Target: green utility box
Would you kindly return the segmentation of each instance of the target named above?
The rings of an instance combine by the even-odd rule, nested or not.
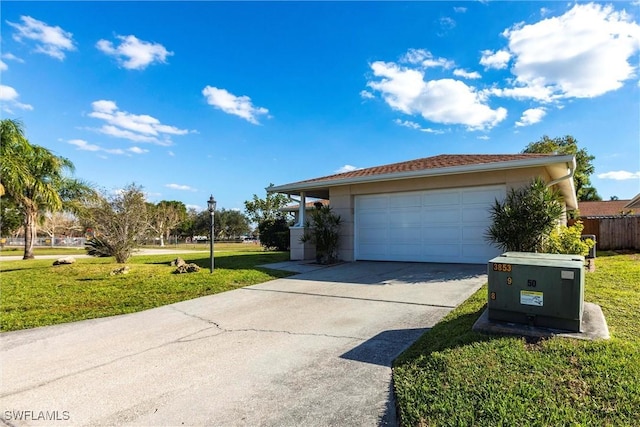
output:
[[[489,261],[488,266],[488,320],[528,324],[529,325],[579,332],[582,323],[584,292],[584,257],[577,255],[545,254],[517,252],[507,252]]]

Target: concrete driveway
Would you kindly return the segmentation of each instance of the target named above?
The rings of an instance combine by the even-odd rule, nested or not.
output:
[[[398,354],[487,281],[483,265],[360,262],[337,265],[220,294],[195,299],[138,313],[2,334],[0,416],[7,425],[181,425],[350,426],[395,425],[396,421],[391,386],[391,362]]]

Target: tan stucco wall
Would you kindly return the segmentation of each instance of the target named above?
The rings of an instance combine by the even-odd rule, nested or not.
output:
[[[356,184],[332,187],[330,189],[330,205],[334,214],[340,215],[342,221],[339,254],[341,261],[354,261],[354,197],[360,195],[382,193],[417,191],[435,189],[498,185],[505,185],[507,189],[518,188],[527,184],[536,176],[540,176],[549,181],[549,175],[543,166],[534,168],[516,169],[514,170],[475,173],[390,181],[376,183]]]

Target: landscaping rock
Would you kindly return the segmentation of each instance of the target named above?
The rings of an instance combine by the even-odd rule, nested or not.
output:
[[[53,263],[54,266],[61,265],[67,265],[75,263],[75,258],[71,257],[65,257],[55,260]]]
[[[190,264],[185,264],[178,266],[178,267],[174,272],[174,274],[179,274],[196,272],[200,271],[200,267],[197,265],[193,263],[188,263]]]
[[[111,271],[110,275],[112,276],[119,275],[128,274],[128,273],[130,270],[129,266],[124,266]]]
[[[175,267],[180,267],[187,264],[182,258],[179,257],[170,262],[170,266]]]

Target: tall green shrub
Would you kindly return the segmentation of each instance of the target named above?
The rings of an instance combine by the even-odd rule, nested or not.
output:
[[[309,241],[316,244],[316,258],[319,263],[324,264],[331,264],[338,261],[339,233],[341,222],[341,217],[332,213],[331,206],[326,206],[318,205],[315,210],[311,213],[312,223],[308,221],[305,225],[305,231],[301,240],[303,242]]]
[[[284,217],[266,219],[260,222],[258,226],[260,243],[265,249],[283,251],[289,250],[290,242],[290,232],[289,227],[290,225]]]
[[[511,189],[503,201],[496,200],[490,211],[492,222],[486,233],[486,238],[501,249],[508,251],[531,252],[539,252],[543,250],[545,238],[554,230],[563,214],[563,206],[558,192],[550,189],[541,178],[536,178],[527,186],[516,189]]]

